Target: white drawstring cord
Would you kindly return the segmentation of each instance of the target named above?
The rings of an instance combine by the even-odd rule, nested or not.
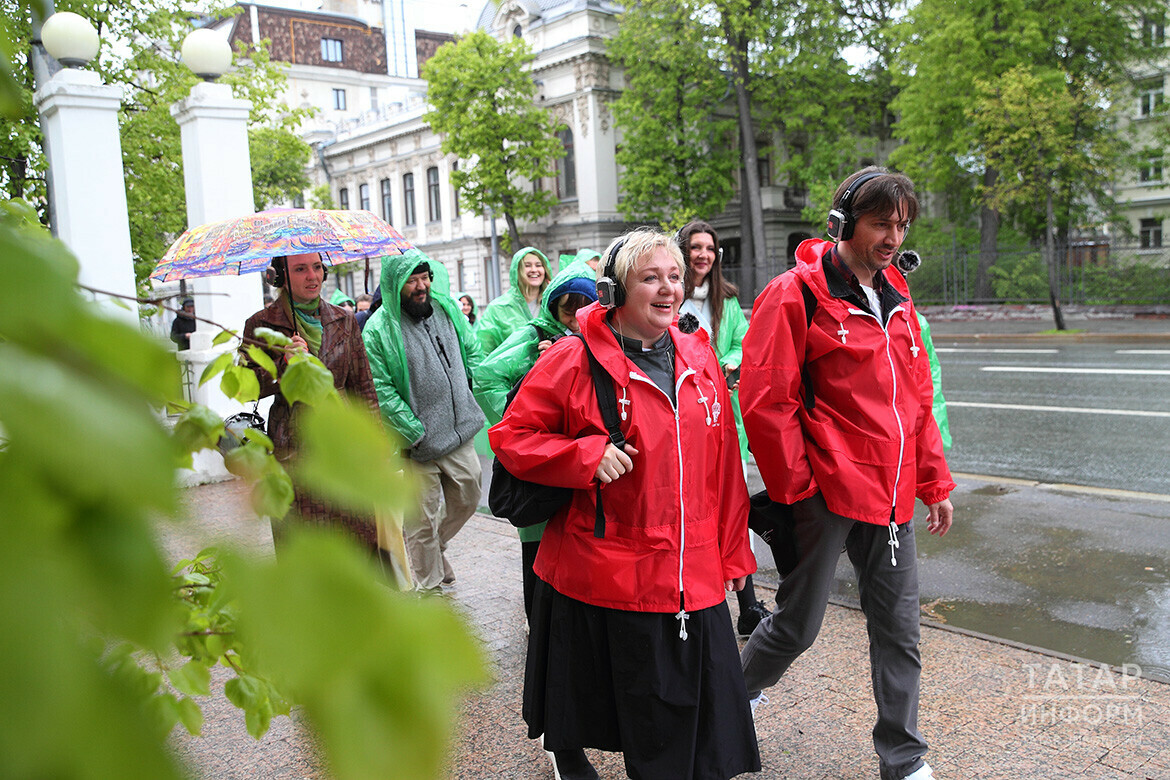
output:
[[[706,424],[709,428],[712,424],[711,408],[708,403],[708,399],[702,390],[697,380],[696,381],[696,388],[699,394],[696,401],[703,404],[706,410]]]
[[[622,397],[618,402],[621,408],[621,419],[624,421],[628,419],[627,408],[631,402],[627,397],[628,386],[623,386],[622,391]]]
[[[686,620],[689,619],[689,615],[685,610],[681,609],[675,616],[680,622],[680,627],[679,638],[685,642],[688,638],[688,633],[686,629]]]
[[[890,538],[887,544],[891,547],[891,562],[893,566],[897,566],[897,562],[895,554],[895,550],[900,547],[900,543],[897,537],[897,525],[892,519],[889,525],[889,532]]]

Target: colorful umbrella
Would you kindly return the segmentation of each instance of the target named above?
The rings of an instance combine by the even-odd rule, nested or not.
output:
[[[321,251],[330,263],[405,253],[412,245],[393,227],[367,210],[274,209],[241,217],[207,224],[187,230],[172,245],[151,275],[152,279],[166,282],[208,276],[237,275],[263,270],[273,257]]]

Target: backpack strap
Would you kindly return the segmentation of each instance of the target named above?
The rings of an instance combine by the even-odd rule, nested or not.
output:
[[[620,428],[618,407],[616,395],[612,380],[593,354],[585,340],[579,334],[575,334],[582,341],[589,363],[599,407],[610,442],[620,449],[624,448],[626,440]],[[596,510],[594,534],[595,538],[605,538],[605,518],[600,483],[596,484]]]

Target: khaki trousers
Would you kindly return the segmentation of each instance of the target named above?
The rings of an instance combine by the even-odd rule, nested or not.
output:
[[[471,440],[450,453],[434,460],[423,462],[410,461],[411,472],[415,475],[419,492],[419,506],[405,518],[403,531],[415,587],[420,590],[430,590],[454,582],[455,576],[445,553],[448,544],[475,511],[481,495],[481,466]]]

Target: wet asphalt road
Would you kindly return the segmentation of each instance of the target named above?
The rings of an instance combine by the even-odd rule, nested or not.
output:
[[[1169,344],[955,341],[936,337],[955,445],[947,457],[959,485],[952,497],[957,517],[952,531],[942,539],[918,533],[921,599],[925,617],[950,625],[1109,664],[1137,663],[1148,676],[1170,680],[1170,352]],[[855,603],[854,574],[843,555],[836,574],[835,597]],[[776,578],[770,553],[757,544],[761,579]],[[749,469],[749,490],[762,488],[757,472]]]
[[[936,342],[955,444],[947,459],[955,471],[1170,495],[1170,349],[1170,345],[1140,345],[1122,342],[1062,343],[1022,342],[949,342],[941,339]]]

